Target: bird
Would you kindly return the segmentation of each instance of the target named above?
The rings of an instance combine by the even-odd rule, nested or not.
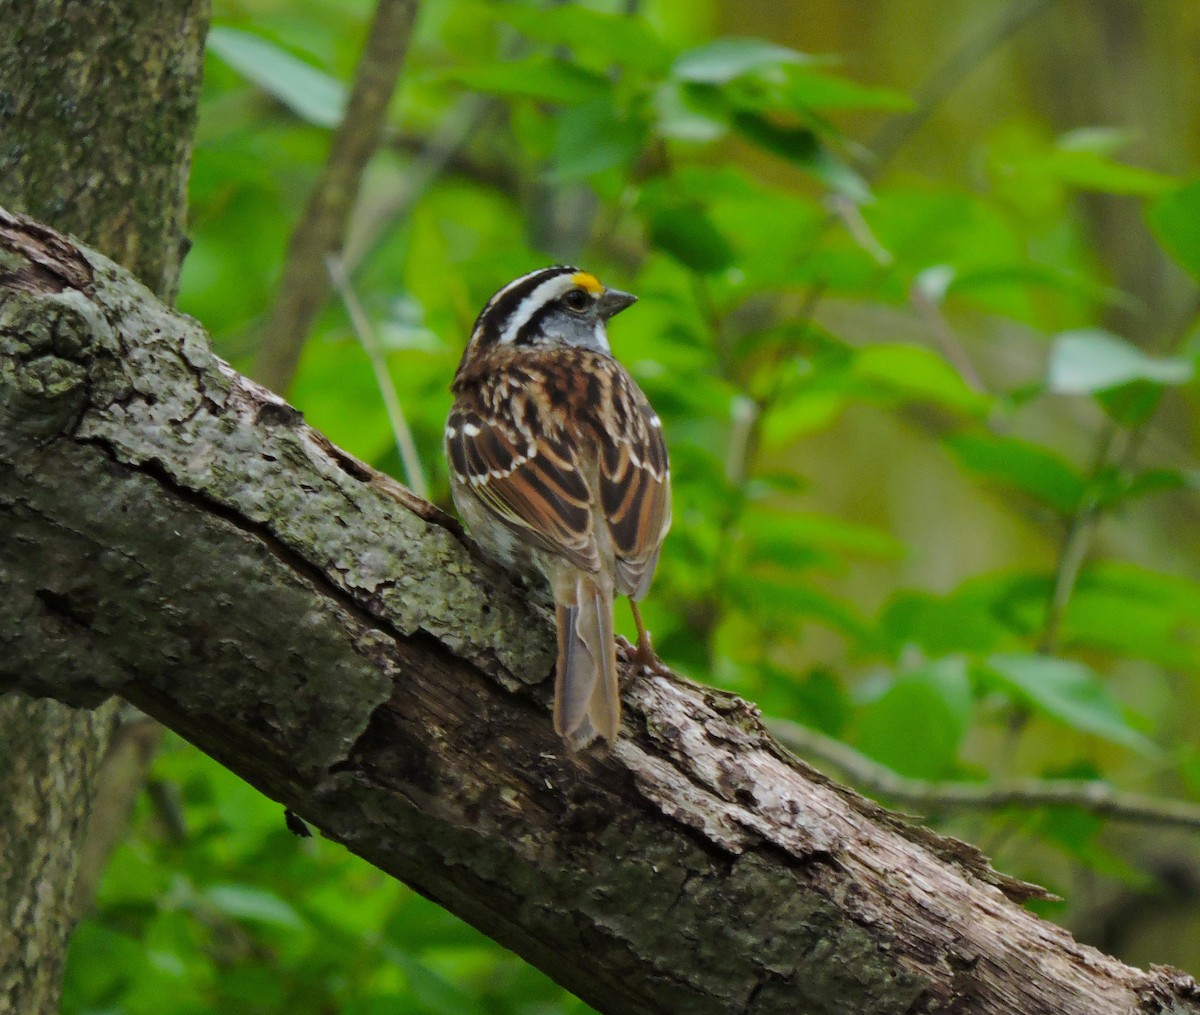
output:
[[[489,556],[526,577],[539,574],[548,582],[555,606],[557,649],[553,725],[571,749],[583,749],[598,740],[615,744],[622,724],[613,617],[614,596],[628,596],[638,632],[637,661],[648,665],[657,659],[636,604],[647,594],[671,520],[670,472],[661,420],[627,370],[612,356],[607,335],[608,320],[636,302],[636,296],[602,285],[595,275],[572,266],[554,265],[522,275],[495,292],[478,315],[451,386],[454,399],[444,432],[453,501],[475,540]]]

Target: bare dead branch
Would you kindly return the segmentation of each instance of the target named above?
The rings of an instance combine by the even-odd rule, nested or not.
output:
[[[995,811],[1012,808],[1073,807],[1102,817],[1152,826],[1200,829],[1200,806],[1186,801],[1159,798],[1117,790],[1105,782],[1072,780],[1010,779],[974,783],[958,781],[929,781],[904,777],[854,750],[849,745],[787,720],[770,719],[766,725],[779,740],[802,757],[830,765],[866,791],[924,814],[953,810]]]

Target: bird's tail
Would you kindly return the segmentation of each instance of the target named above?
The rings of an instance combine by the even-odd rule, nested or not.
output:
[[[574,602],[556,602],[558,651],[554,711],[555,730],[574,746],[584,746],[599,736],[611,744],[616,741],[621,721],[621,707],[614,638],[612,591],[602,587],[585,574],[579,574],[573,583]]]

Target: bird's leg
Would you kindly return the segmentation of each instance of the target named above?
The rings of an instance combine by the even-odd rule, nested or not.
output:
[[[650,635],[643,622],[636,602],[630,597],[629,602],[638,634],[637,646],[634,658],[640,667],[653,670],[661,664],[653,649]]]

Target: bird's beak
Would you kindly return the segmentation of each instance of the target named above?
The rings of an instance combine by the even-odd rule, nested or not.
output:
[[[630,306],[637,301],[637,297],[629,293],[607,287],[598,300],[597,304],[601,318],[608,319]]]

